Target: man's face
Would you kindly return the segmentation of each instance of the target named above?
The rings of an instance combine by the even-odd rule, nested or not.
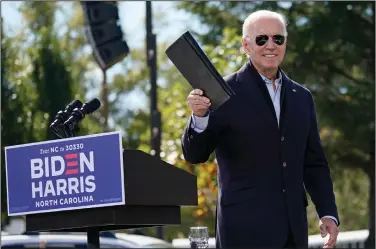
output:
[[[283,61],[286,49],[285,29],[281,21],[275,18],[267,17],[263,17],[251,24],[248,28],[248,35],[242,42],[243,47],[245,51],[250,57],[253,63],[257,69],[263,71],[267,71],[277,69],[281,62]],[[280,43],[283,41],[283,44]]]

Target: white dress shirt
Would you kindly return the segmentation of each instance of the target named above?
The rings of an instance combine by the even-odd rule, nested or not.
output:
[[[281,73],[279,72],[278,78],[275,81],[275,91],[273,86],[273,82],[262,75],[260,74],[261,77],[264,81],[265,82],[271,98],[272,100],[276,115],[278,124],[279,126],[280,112],[280,95],[281,91],[282,81]],[[203,117],[199,117],[192,114],[192,121],[191,126],[195,131],[199,133],[203,132],[206,128],[208,124],[210,113],[209,114],[209,115]],[[329,218],[333,219],[336,223],[338,226],[338,222],[336,218],[332,216],[323,216],[322,218],[326,217]]]

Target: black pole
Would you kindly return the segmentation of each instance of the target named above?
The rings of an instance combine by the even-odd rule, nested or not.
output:
[[[87,244],[88,242],[87,248],[91,249],[100,248],[100,242],[99,229],[95,227],[89,227],[87,230]]]
[[[146,55],[148,63],[150,75],[150,82],[151,86],[150,93],[150,101],[151,135],[151,147],[152,151],[156,157],[160,157],[161,131],[161,117],[157,107],[157,56],[156,35],[152,31],[152,10],[151,1],[146,1],[146,40],[147,44]],[[156,227],[156,236],[161,239],[163,239],[163,227]]]

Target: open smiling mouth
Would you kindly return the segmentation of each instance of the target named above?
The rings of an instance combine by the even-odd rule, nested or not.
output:
[[[272,58],[278,56],[276,55],[262,55],[267,58]]]

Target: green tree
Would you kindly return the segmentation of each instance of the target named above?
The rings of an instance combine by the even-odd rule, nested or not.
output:
[[[71,91],[72,81],[71,76],[61,55],[61,51],[57,36],[54,29],[54,19],[58,4],[50,2],[31,2],[22,4],[21,11],[28,23],[29,33],[32,34],[32,46],[27,49],[32,62],[33,70],[31,76],[32,82],[38,94],[38,100],[33,112],[36,118],[40,118],[40,122],[43,128],[48,127],[55,118],[56,113],[72,100],[72,89]],[[44,129],[45,133],[40,139],[50,139],[54,138],[54,134],[47,129]]]
[[[18,50],[19,43],[14,39],[5,36],[2,27],[1,32],[2,42],[1,65],[1,107],[2,105],[1,114],[2,121],[1,124],[2,137],[1,184],[1,195],[2,223],[6,225],[7,217],[6,212],[7,208],[5,166],[5,152],[4,147],[24,143],[30,138],[27,131],[30,131],[30,119],[26,112],[29,108],[26,104],[30,96],[27,91],[29,89],[27,85],[29,83],[21,72],[25,69],[20,61],[22,57]],[[15,60],[14,57],[20,58]]]

